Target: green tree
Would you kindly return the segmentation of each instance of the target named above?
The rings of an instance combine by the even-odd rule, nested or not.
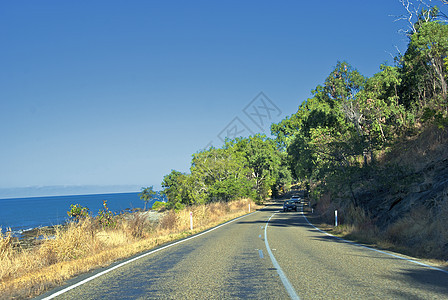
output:
[[[165,189],[161,193],[168,197],[167,208],[170,209],[175,208],[180,209],[186,205],[190,205],[195,203],[194,196],[194,191],[195,187],[193,179],[191,174],[187,174],[174,170],[172,170],[170,174],[164,176],[162,183],[162,187]]]
[[[276,137],[275,141],[279,150],[286,153],[287,148],[292,142],[296,134],[301,128],[303,119],[296,113],[288,116],[279,123],[277,124],[273,123],[271,126],[271,134]]]
[[[163,192],[168,198],[168,209],[181,205],[200,204],[218,201],[229,201],[246,197],[261,201],[267,197],[272,191],[285,186],[290,182],[291,175],[286,163],[286,155],[283,153],[283,167],[282,164],[282,154],[278,150],[274,141],[262,135],[258,135],[248,138],[239,138],[232,140],[228,140],[222,148],[212,148],[195,153],[191,163],[190,174],[184,174],[174,170],[164,177],[162,184]]]
[[[177,202],[181,202],[181,182],[180,178],[184,174],[180,172],[172,169],[171,173],[164,176],[163,180],[161,185],[163,189],[162,194],[163,194],[168,198],[168,202],[173,203]]]
[[[401,91],[402,97],[402,102],[409,108],[414,108],[421,110],[430,103],[428,101],[437,99],[439,94],[444,101],[447,96],[446,68],[444,64],[448,53],[448,25],[434,19],[439,9],[431,8],[431,18],[423,18],[424,10],[414,26],[414,30],[410,36],[410,40],[407,51],[401,59],[400,69],[402,74],[403,82]]]
[[[255,184],[255,187],[259,200],[265,199],[270,193],[272,188],[277,180],[279,167],[281,162],[281,158],[275,143],[272,139],[268,139],[265,135],[257,135],[243,139],[236,139],[227,143],[226,146],[236,152],[241,154],[245,161],[245,164],[250,171],[249,178],[254,180]]]
[[[153,189],[153,186],[149,186],[151,187],[142,188],[142,192],[139,195],[141,200],[145,201],[144,210],[146,210],[146,206],[149,201],[153,198],[156,193]]]
[[[362,129],[365,140],[366,146],[365,150],[371,154],[372,160],[374,151],[378,150],[382,150],[391,145],[396,135],[402,133],[403,129],[409,127],[407,115],[404,107],[400,103],[399,93],[401,82],[401,78],[398,67],[380,65],[380,71],[366,81],[365,88],[359,93],[360,109],[363,116],[363,120]]]
[[[338,62],[334,69],[325,80],[324,85],[319,85],[312,91],[313,97],[300,104],[298,111],[294,115],[271,127],[272,133],[277,136],[276,140],[279,148],[286,147],[287,156],[292,173],[297,180],[310,182],[325,182],[329,177],[343,174],[347,175],[351,167],[358,165],[358,157],[366,157],[369,147],[363,126],[365,121],[360,93],[364,90],[366,79],[354,68],[345,62]]]
[[[218,201],[218,195],[221,195],[222,200],[227,200],[234,199],[241,194],[239,187],[245,186],[244,182],[248,177],[248,170],[244,164],[244,159],[237,153],[228,149],[219,149],[211,148],[211,149],[193,154],[192,165],[190,169],[192,178],[195,186],[194,197],[196,203],[204,203],[214,201]],[[226,193],[224,186],[229,188]]]

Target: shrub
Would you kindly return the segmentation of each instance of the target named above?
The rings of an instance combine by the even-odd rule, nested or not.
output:
[[[12,254],[13,252],[13,239],[11,229],[8,229],[6,233],[4,235],[2,232],[2,228],[0,228],[0,260],[1,262],[2,258],[6,258]]]
[[[177,220],[177,216],[175,211],[171,210],[160,220],[159,224],[159,228],[163,230],[174,230],[176,227]]]
[[[183,210],[184,209],[185,209],[186,206],[184,206],[186,205],[179,202],[177,202],[176,204],[175,202],[174,209],[176,212]]]
[[[71,204],[73,205],[70,205],[70,209],[67,213],[70,218],[78,220],[85,218],[90,215],[89,209],[86,207],[84,207],[79,204],[74,204],[76,205]]]
[[[104,227],[114,227],[116,226],[116,222],[114,219],[114,215],[109,209],[107,206],[107,201],[105,200],[103,200],[103,209],[99,210],[97,219],[98,223]]]
[[[151,209],[154,210],[158,211],[162,211],[166,208],[166,204],[165,202],[157,201],[153,204],[153,205]]]
[[[123,228],[127,235],[131,237],[136,239],[143,238],[147,235],[146,234],[150,232],[152,228],[150,227],[152,226],[148,219],[145,215],[140,213],[136,213],[136,214],[131,215],[129,219],[125,222],[122,224]]]

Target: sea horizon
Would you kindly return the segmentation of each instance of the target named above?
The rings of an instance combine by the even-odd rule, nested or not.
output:
[[[127,193],[136,192],[140,192],[143,186],[144,185],[53,185],[49,186],[35,186],[13,187],[4,187],[0,188],[0,199],[26,198],[37,197],[64,196],[78,195],[99,194]]]
[[[79,204],[89,208],[90,213],[95,216],[99,210],[103,208],[103,200],[107,201],[108,208],[115,214],[136,209],[143,209],[145,205],[144,201],[140,199],[139,192],[126,192],[124,193],[104,193],[75,195],[41,196],[28,197],[6,198],[0,199],[0,227],[3,233],[10,228],[13,233],[20,236],[22,232],[35,228],[62,224],[69,220],[67,213],[70,209],[70,204]],[[156,197],[147,203],[146,208],[150,209],[155,201],[165,201],[166,199],[158,192]]]

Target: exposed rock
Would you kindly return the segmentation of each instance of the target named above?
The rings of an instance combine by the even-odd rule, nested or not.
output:
[[[391,165],[399,163],[402,170],[391,172],[386,165],[383,175],[386,179],[379,175],[368,184],[363,186],[355,195],[358,200],[376,222],[377,226],[384,229],[404,216],[417,207],[424,207],[437,213],[438,207],[448,200],[448,131],[429,129],[418,138],[410,142],[404,148],[412,150],[395,153],[388,158]],[[437,136],[436,142],[432,137]]]

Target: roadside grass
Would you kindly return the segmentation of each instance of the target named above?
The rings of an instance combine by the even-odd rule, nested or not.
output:
[[[358,243],[384,250],[388,250],[405,255],[422,259],[434,265],[441,267],[448,268],[447,254],[448,236],[447,227],[448,203],[444,205],[443,210],[436,219],[428,217],[431,215],[429,211],[423,207],[417,207],[393,224],[384,230],[379,230],[362,210],[356,209],[347,212],[344,222],[335,227],[332,219],[326,218],[326,214],[321,214],[315,211],[313,215],[309,209],[307,217],[314,226],[335,236]]]
[[[432,261],[436,261],[438,265],[448,266],[448,186],[446,186],[448,153],[448,130],[434,125],[419,128],[419,134],[403,137],[393,145],[378,153],[372,169],[366,168],[366,173],[362,176],[347,177],[347,182],[351,179],[354,183],[352,192],[348,186],[330,185],[331,180],[327,180],[327,187],[322,195],[313,197],[314,214],[309,219],[318,227],[340,237],[361,243],[419,258]],[[354,195],[364,209],[359,208],[355,209],[351,203]],[[337,208],[339,225],[334,227],[334,212]],[[432,190],[435,191],[422,198],[421,193]],[[376,215],[369,215],[368,211],[372,212]],[[317,188],[315,182],[312,188]]]
[[[30,248],[25,248],[15,245],[10,232],[0,235],[0,299],[24,299],[33,297],[59,285],[73,277],[100,267],[105,267],[116,261],[135,255],[163,244],[189,236],[248,213],[249,202],[253,210],[260,208],[253,201],[246,199],[236,201],[213,203],[205,205],[192,206],[176,212],[172,211],[165,212],[158,222],[151,222],[142,213],[136,213],[126,216],[120,215],[115,217],[115,224],[111,227],[101,226],[95,218],[88,217],[64,226],[57,226],[53,235],[45,234],[41,237],[40,244]],[[194,230],[190,230],[190,212],[193,212],[193,222]]]

